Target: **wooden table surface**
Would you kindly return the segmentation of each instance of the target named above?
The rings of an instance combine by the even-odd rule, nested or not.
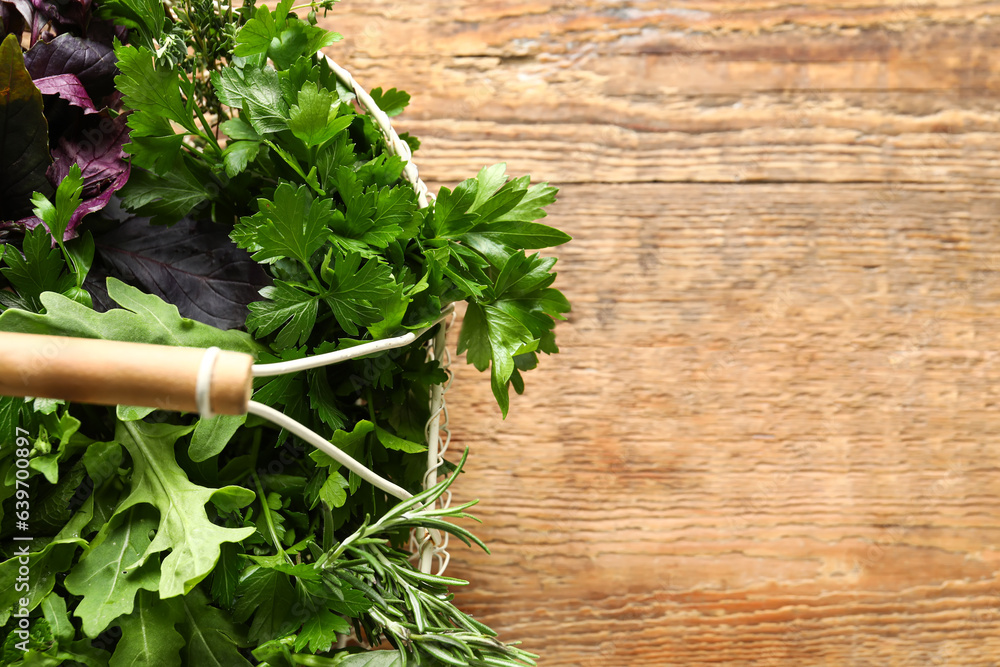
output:
[[[558,250],[561,286],[575,306],[557,332],[563,352],[527,375],[527,391],[501,421],[487,382],[461,360],[450,402],[456,448],[471,447],[470,473],[458,485],[457,497],[481,497],[479,533],[494,550],[492,557],[455,547],[450,573],[472,580],[459,601],[503,634],[541,655],[540,665],[995,665],[1000,658],[1000,309],[1000,3],[857,0],[845,5],[747,0],[700,2],[561,0],[343,0],[325,22],[346,35],[330,52],[368,86],[403,87],[415,100],[396,124],[424,139],[416,160],[432,187],[453,183],[496,161],[562,188],[549,220],[576,238]]]

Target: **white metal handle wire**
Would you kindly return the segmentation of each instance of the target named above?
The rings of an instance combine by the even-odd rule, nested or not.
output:
[[[211,384],[215,363],[219,356],[221,349],[213,346],[207,349],[204,355],[197,375],[195,395],[198,411],[201,416],[206,419],[211,419],[214,415],[211,404]]]
[[[454,312],[454,305],[450,303],[433,323],[417,331],[392,338],[382,339],[345,349],[295,360],[265,364],[256,364],[251,367],[253,377],[263,377],[287,374],[309,369],[317,368],[409,345],[416,340],[424,333],[444,320]]]
[[[322,437],[292,418],[268,406],[251,400],[248,405],[248,413],[262,417],[287,430],[333,458],[363,479],[386,492],[402,500],[412,497],[410,493],[392,482],[381,477],[357,461]]]
[[[350,348],[312,357],[268,364],[256,364],[251,367],[251,374],[255,377],[273,376],[326,366],[361,357],[406,346],[417,340],[425,332],[441,323],[454,313],[454,305],[450,303],[433,323],[415,332],[409,332],[400,336],[374,341]],[[251,400],[248,404],[248,413],[259,416],[287,430],[327,454],[371,484],[402,500],[412,497],[405,489],[378,475],[333,445],[329,441],[302,424],[266,405]],[[218,352],[218,348],[210,348],[206,351],[202,366],[203,373],[199,376],[199,389],[206,367],[210,381],[211,366]],[[429,445],[429,452],[433,450],[435,464],[434,471],[440,464],[436,439],[428,437],[434,440],[433,446]],[[208,395],[208,383],[204,389],[204,396]],[[210,407],[205,399],[205,409],[210,412]],[[434,387],[440,397],[439,387]],[[432,412],[432,420],[438,416]],[[435,341],[444,334],[439,333]],[[442,333],[447,327],[441,326]]]

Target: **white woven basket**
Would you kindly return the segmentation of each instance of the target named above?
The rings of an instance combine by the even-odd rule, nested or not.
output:
[[[439,326],[437,333],[428,345],[429,358],[439,361],[448,378],[445,382],[432,388],[430,399],[430,417],[425,428],[427,447],[427,468],[423,483],[425,489],[437,483],[438,475],[451,439],[445,395],[454,377],[450,369],[451,356],[446,343],[447,332],[454,320],[454,315]],[[361,107],[372,117],[386,141],[390,153],[400,157],[404,164],[402,176],[415,190],[420,208],[427,208],[433,199],[426,185],[420,177],[409,145],[399,137],[388,116],[378,106],[365,88],[358,83],[350,73],[328,56],[324,56],[328,65],[340,81],[353,91]],[[448,550],[448,535],[437,530],[411,534],[411,547],[423,572],[443,574],[450,560]],[[440,507],[450,506],[451,492],[447,491],[438,502]]]

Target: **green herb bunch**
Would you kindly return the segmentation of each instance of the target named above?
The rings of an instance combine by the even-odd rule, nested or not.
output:
[[[0,330],[248,351],[262,363],[303,358],[429,327],[452,302],[467,302],[458,348],[478,370],[490,370],[492,389],[504,416],[509,408],[509,388],[524,391],[523,372],[536,367],[539,352],[557,353],[553,329],[570,305],[553,285],[555,260],[529,252],[563,243],[570,237],[539,222],[556,189],[507,176],[503,164],[487,168],[422,208],[414,186],[402,177],[405,163],[320,53],[341,37],[316,26],[316,15],[333,2],[295,8],[286,0],[273,10],[248,3],[238,9],[195,0],[167,8],[154,0],[113,0],[100,6],[104,15],[130,28],[129,43],[115,48],[130,134],[131,177],[121,193],[121,217],[86,218],[84,235],[64,242],[61,232],[80,198],[81,181],[72,171],[50,198],[35,196],[36,214],[46,224],[26,233],[20,246],[0,246],[7,291],[0,291]],[[430,389],[448,376],[425,350],[433,328],[408,347],[329,367],[255,381],[254,400],[287,413],[378,473],[418,495],[401,504],[287,433],[256,417],[197,417],[126,406],[110,409],[39,399],[0,399],[0,434],[28,433],[34,528],[27,593],[33,621],[30,652],[16,650],[19,560],[9,547],[0,568],[0,624],[6,623],[5,664],[358,666],[534,664],[532,655],[496,639],[495,633],[454,606],[449,588],[466,582],[419,572],[403,548],[412,530],[439,530],[486,548],[454,519],[468,518],[463,507],[436,509],[434,503],[462,469],[422,492]],[[265,277],[263,289],[248,279],[211,283],[232,304],[253,284],[243,327],[226,328],[168,284],[113,259],[128,243],[121,230],[141,219],[151,244],[197,222],[205,239],[223,234],[226,247],[197,271],[209,277],[241,256]],[[0,450],[2,516],[9,519],[19,501],[12,447]],[[371,97],[389,116],[402,112],[410,97],[401,91],[375,89]],[[367,646],[387,649],[337,648],[350,633]],[[402,135],[413,151],[418,140]],[[0,537],[12,534],[6,519]],[[303,20],[292,9],[310,10]]]

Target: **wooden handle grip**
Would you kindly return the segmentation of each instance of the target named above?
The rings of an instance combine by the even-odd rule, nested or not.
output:
[[[197,412],[196,393],[197,380],[206,350],[198,348],[176,347],[80,338],[12,333],[0,333],[0,395],[41,397],[104,405],[130,405],[186,412]],[[213,366],[209,395],[212,412],[225,415],[245,415],[252,390],[252,355],[221,350]]]

